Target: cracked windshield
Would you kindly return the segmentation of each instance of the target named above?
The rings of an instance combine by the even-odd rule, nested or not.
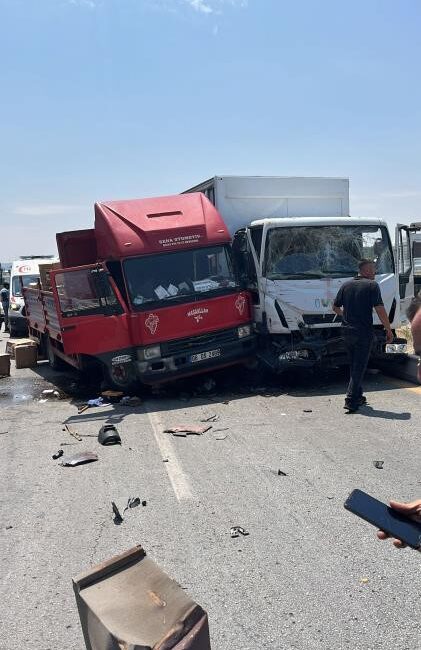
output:
[[[234,288],[237,286],[232,268],[230,252],[227,247],[218,246],[194,250],[181,251],[169,254],[157,255],[127,260],[124,265],[127,284],[131,300],[134,306],[141,306],[145,303],[168,301],[182,301],[191,296],[202,295]]]
[[[358,261],[364,257],[375,261],[377,274],[394,273],[393,259],[389,237],[385,228],[373,226],[315,226],[309,227],[276,228],[269,231],[266,246],[266,277],[271,280],[284,279],[314,279],[327,277],[334,278],[355,276],[358,271]]]

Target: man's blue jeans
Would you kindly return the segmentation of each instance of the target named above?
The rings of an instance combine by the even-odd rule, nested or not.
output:
[[[343,327],[341,331],[348,357],[350,366],[350,380],[348,386],[346,398],[347,403],[352,407],[357,406],[363,394],[362,385],[363,378],[367,367],[373,340],[373,334],[371,330],[358,330],[355,328],[349,328]]]

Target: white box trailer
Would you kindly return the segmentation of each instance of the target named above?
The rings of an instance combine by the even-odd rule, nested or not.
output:
[[[252,221],[265,218],[316,217],[345,217],[349,215],[349,179],[345,178],[254,176],[216,176],[191,188],[186,192],[203,192],[219,210],[232,235],[240,228],[249,225]]]
[[[308,367],[324,367],[340,365],[345,359],[345,352],[340,334],[340,319],[332,310],[333,301],[342,283],[353,277],[358,270],[358,261],[363,258],[371,258],[377,265],[377,278],[392,327],[398,329],[413,294],[413,275],[408,226],[398,225],[395,237],[397,243],[395,256],[386,222],[380,219],[349,217],[349,181],[345,178],[326,178],[235,176],[215,176],[186,191],[202,191],[216,205],[233,237],[233,251],[239,272],[253,299],[255,326],[260,335],[259,357],[273,369],[281,371],[292,365]],[[382,359],[385,355],[385,339],[383,327],[375,314],[375,341],[373,355]],[[403,350],[400,344],[388,345],[388,352]]]

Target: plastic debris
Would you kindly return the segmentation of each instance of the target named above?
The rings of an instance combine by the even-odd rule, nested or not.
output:
[[[313,412],[312,409],[304,409],[303,412],[306,413],[311,413]]]
[[[229,436],[225,435],[218,435],[220,436],[215,436],[215,440],[220,441],[224,440]]]
[[[123,397],[122,397],[119,403],[124,406],[134,407],[142,404],[142,400],[139,397],[135,396],[125,396]]]
[[[98,407],[104,405],[104,401],[103,397],[101,397],[97,398],[88,400],[87,405],[89,407]]]
[[[115,525],[119,525],[123,522],[123,518],[119,511],[119,510],[116,504],[112,501],[111,503],[114,515],[113,522],[114,520]]]
[[[187,437],[185,436],[188,434],[201,435],[212,428],[211,424],[207,426],[193,425],[178,425],[180,426],[171,427],[164,430],[165,433],[171,433],[175,436]]]
[[[249,532],[244,528],[240,526],[233,526],[230,528],[230,532],[231,538],[234,538],[239,537],[240,534],[244,536],[248,536]]]
[[[360,579],[360,583],[362,584],[366,584],[369,583],[369,579],[365,577],[364,577]]]
[[[61,466],[71,466],[71,467],[92,462],[97,461],[98,457],[96,453],[90,452],[81,452],[72,456],[63,458],[61,462]]]
[[[288,474],[283,471],[284,470],[278,469],[277,474],[279,476],[288,476]]]
[[[45,397],[54,397],[58,399],[61,399],[61,395],[59,391],[54,389],[46,389],[42,391],[42,395]]]
[[[52,459],[56,460],[62,456],[63,456],[64,452],[62,449],[60,449],[52,455]]]
[[[139,497],[129,497],[129,498],[123,512],[124,512],[130,508],[130,509],[139,506],[141,502]]]
[[[118,444],[121,444],[121,439],[119,434],[115,426],[111,424],[107,425],[108,424],[101,426],[98,436],[98,442],[103,445],[106,446]]]
[[[384,463],[384,461],[382,460],[374,460],[373,463],[374,467],[378,469],[383,469]]]

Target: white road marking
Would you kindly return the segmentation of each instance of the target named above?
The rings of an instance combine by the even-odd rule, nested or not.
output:
[[[159,449],[163,459],[169,460],[165,465],[168,475],[170,481],[176,497],[179,501],[184,500],[192,499],[193,495],[191,487],[188,479],[184,473],[180,463],[176,456],[175,451],[168,434],[163,433],[164,426],[157,412],[151,412],[147,410],[147,414]]]

